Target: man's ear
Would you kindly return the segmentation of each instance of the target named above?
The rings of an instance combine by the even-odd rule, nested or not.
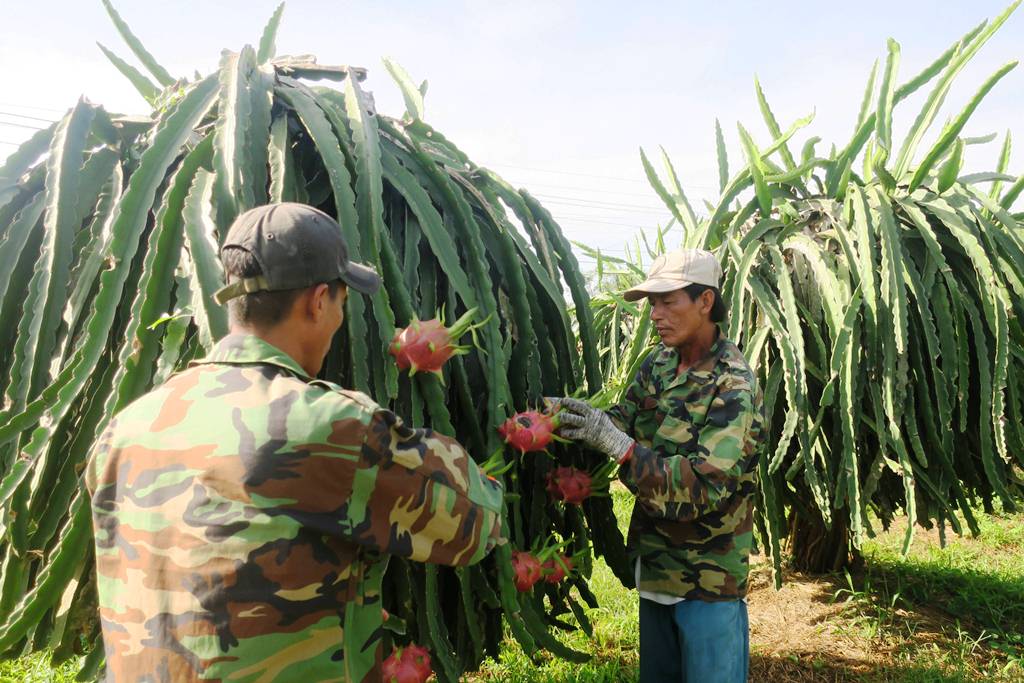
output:
[[[710,314],[715,302],[715,294],[713,290],[709,289],[705,289],[701,295],[701,308],[704,313]]]
[[[321,283],[309,289],[306,299],[306,313],[314,322],[318,322],[327,313],[327,307],[331,304],[329,291],[329,287],[326,283]]]

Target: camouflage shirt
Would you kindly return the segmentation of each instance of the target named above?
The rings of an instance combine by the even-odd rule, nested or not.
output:
[[[423,429],[413,429],[363,394],[309,378],[291,357],[254,336],[232,335],[220,341],[206,358],[124,409],[108,426],[90,456],[86,478],[92,496],[100,613],[110,681],[375,681],[380,679],[382,616],[379,592],[388,554],[450,566],[477,563],[500,538],[502,487],[481,473],[464,449],[452,440]]]
[[[745,596],[752,536],[756,465],[763,431],[761,396],[754,375],[737,346],[720,336],[706,356],[693,367],[678,373],[679,358],[675,349],[659,346],[644,362],[621,403],[608,412],[613,421],[637,441],[632,454],[620,469],[620,478],[637,497],[628,532],[628,548],[634,561],[639,558],[639,589],[646,592],[710,601],[733,599]]]

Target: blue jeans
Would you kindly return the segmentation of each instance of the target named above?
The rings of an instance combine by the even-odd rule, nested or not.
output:
[[[746,603],[740,600],[713,602],[689,600],[672,605],[663,605],[641,597],[639,614],[640,628],[640,683],[744,683],[747,679],[749,663],[749,629]]]

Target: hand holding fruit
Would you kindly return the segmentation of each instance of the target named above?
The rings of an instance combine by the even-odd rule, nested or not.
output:
[[[583,400],[567,397],[565,398],[545,398],[548,403],[561,407],[559,436],[579,442],[588,447],[601,452],[617,460],[621,460],[629,451],[634,443],[634,439],[617,428],[603,411],[592,407]]]

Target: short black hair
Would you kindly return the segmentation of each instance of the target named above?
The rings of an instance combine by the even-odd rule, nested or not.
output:
[[[710,290],[714,296],[714,301],[710,313],[710,318],[713,323],[721,323],[726,319],[727,311],[719,289],[700,284],[692,284],[682,289],[684,290],[693,302],[706,291]]]
[[[229,317],[238,323],[260,327],[271,327],[282,321],[287,315],[298,296],[305,288],[276,291],[265,291],[249,293],[227,301]],[[240,279],[261,276],[263,272],[257,260],[248,250],[229,246],[221,250],[221,261],[223,265],[227,282]],[[343,284],[339,279],[328,283],[331,299],[336,297]]]

